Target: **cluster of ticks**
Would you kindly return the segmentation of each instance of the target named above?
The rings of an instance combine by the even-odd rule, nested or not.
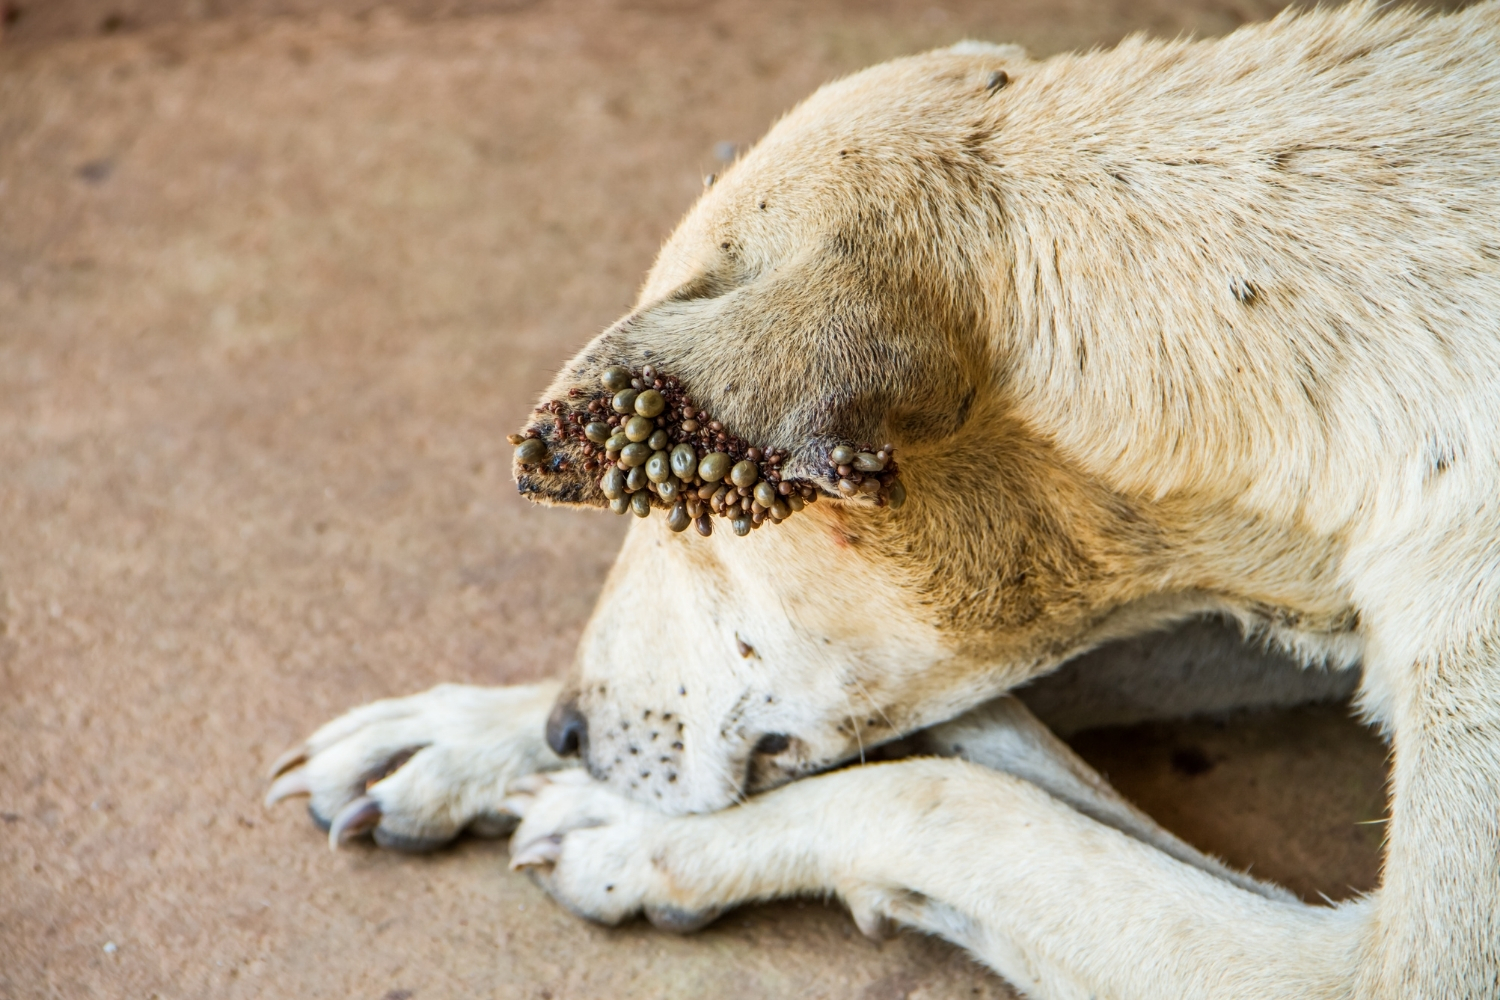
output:
[[[705,537],[713,532],[712,516],[728,519],[734,532],[742,537],[767,522],[778,523],[820,498],[820,486],[810,481],[782,477],[781,470],[787,451],[749,445],[692,403],[677,380],[646,365],[638,373],[622,366],[610,366],[601,374],[602,392],[580,408],[581,389],[569,389],[570,402],[548,401],[537,411],[551,416],[558,441],[574,441],[581,450],[583,471],[593,477],[614,512],[648,518],[653,507],[666,508],[668,526],[679,533],[692,525]],[[890,446],[859,448],[839,444],[828,455],[839,497],[867,496],[880,506],[901,507],[906,496]],[[550,449],[535,427],[523,435],[511,435],[519,464],[530,471],[569,471],[574,460],[562,455],[549,464]]]

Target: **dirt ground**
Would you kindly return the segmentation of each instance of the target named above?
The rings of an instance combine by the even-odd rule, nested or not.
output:
[[[368,4],[359,0],[10,0],[0,63],[0,997],[676,998],[847,997],[873,999],[1010,996],[1004,984],[946,945],[910,933],[879,946],[862,939],[842,911],[811,900],[740,910],[694,938],[581,924],[505,867],[504,843],[473,840],[426,859],[356,848],[335,855],[298,808],[260,809],[267,763],[323,721],[353,704],[450,680],[501,684],[541,678],[564,665],[621,534],[615,518],[533,508],[514,495],[505,442],[558,362],[625,308],[655,249],[715,165],[823,80],[886,57],[969,36],[1025,43],[1038,53],[1113,41],[1130,31],[1219,33],[1275,9],[1256,0],[1008,0],[997,3],[575,0]],[[1311,896],[1370,889],[1377,877],[1384,748],[1334,707],[1079,733],[1074,744],[1150,812],[1189,840]]]

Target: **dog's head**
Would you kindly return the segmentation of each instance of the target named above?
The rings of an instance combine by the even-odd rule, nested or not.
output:
[[[828,86],[778,124],[759,145],[710,186],[662,251],[633,310],[579,353],[550,387],[518,450],[517,479],[524,494],[543,502],[630,508],[619,482],[633,466],[621,458],[616,483],[604,481],[621,449],[634,390],[665,390],[664,411],[652,404],[636,436],[664,431],[646,450],[672,454],[677,442],[756,451],[757,472],[796,507],[745,509],[735,532],[708,491],[681,485],[640,490],[635,520],[584,636],[548,733],[556,749],[581,753],[593,774],[670,811],[708,811],[958,713],[1062,656],[1056,622],[1086,617],[1097,578],[1108,572],[1109,533],[1077,498],[1089,491],[1009,418],[994,331],[1005,322],[1004,260],[995,259],[1001,200],[984,138],[1000,119],[990,103],[1017,65],[1015,52],[972,48],[892,63]],[[900,457],[898,481],[884,456],[865,470],[870,489],[853,488],[835,448],[884,445]],[[712,533],[688,530],[684,502]]]

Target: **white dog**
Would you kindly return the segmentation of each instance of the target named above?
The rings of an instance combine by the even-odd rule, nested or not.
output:
[[[426,846],[524,814],[512,851],[571,910],[610,923],[643,911],[660,925],[688,929],[748,899],[837,892],[868,932],[894,920],[956,941],[1034,997],[1500,997],[1500,4],[1438,16],[1368,6],[1288,16],[1209,42],[1129,40],[1114,50],[1030,62],[1018,49],[969,44],[880,66],[821,89],[711,186],[664,249],[633,311],[568,363],[518,442],[518,483],[534,499],[638,513],[563,687],[486,690],[448,687],[355,710],[284,761],[271,799],[307,791],[335,842],[367,829],[388,846]],[[1207,613],[1225,614],[1312,664],[1363,668],[1359,704],[1393,739],[1392,801],[1383,885],[1369,898],[1314,907],[1199,855],[1128,806],[1005,692],[1091,647]],[[830,770],[900,736],[918,757]]]

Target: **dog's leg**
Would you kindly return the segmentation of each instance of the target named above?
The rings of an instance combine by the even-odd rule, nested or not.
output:
[[[1016,698],[1008,695],[975,709],[956,719],[924,731],[905,741],[912,754],[959,758],[1027,780],[1079,812],[1154,847],[1176,859],[1269,898],[1292,900],[1293,896],[1284,889],[1254,879],[1193,848],[1168,831],[1121,796],[1105,780],[1044,725]]]
[[[1246,890],[1077,811],[1027,781],[966,762],[926,758],[854,768],[800,781],[719,813],[673,818],[624,799],[575,771],[524,780],[511,807],[526,817],[513,842],[513,866],[535,866],[538,879],[570,910],[612,924],[644,909],[653,922],[674,929],[690,928],[741,902],[788,895],[836,893],[848,901],[862,930],[877,931],[887,919],[918,927],[966,947],[1031,996],[1053,998],[1327,998],[1348,996],[1368,915],[1367,903],[1318,908]]]
[[[1365,694],[1368,707],[1382,716],[1393,733],[1393,768],[1384,876],[1357,996],[1466,1000],[1500,996],[1500,765],[1500,634],[1491,626],[1425,655],[1375,645]],[[1412,668],[1390,669],[1391,663],[1415,663]]]
[[[544,742],[544,726],[560,685],[555,681],[532,685],[492,688],[445,684],[409,697],[382,700],[356,708],[321,728],[302,746],[283,756],[274,766],[267,806],[294,795],[310,795],[309,811],[316,823],[328,831],[333,847],[351,837],[370,832],[380,846],[409,851],[433,850],[466,830],[497,836],[512,830],[516,819],[501,808],[507,785],[521,775],[573,766],[555,756]]]

